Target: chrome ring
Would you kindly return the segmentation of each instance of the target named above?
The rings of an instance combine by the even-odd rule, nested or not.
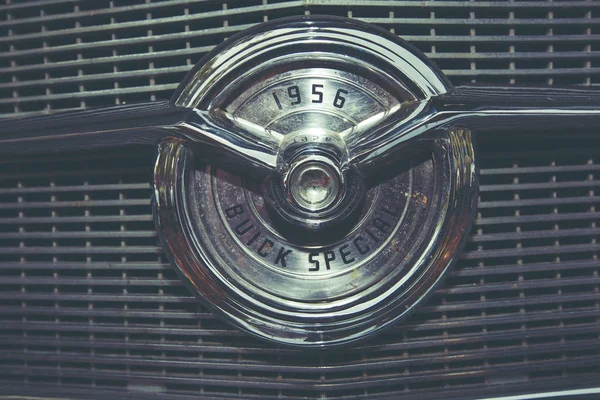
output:
[[[368,190],[354,225],[341,229],[339,237],[322,237],[300,233],[301,238],[288,236],[277,225],[256,186],[224,171],[204,166],[184,140],[172,139],[161,143],[155,169],[155,219],[167,254],[191,289],[211,308],[241,328],[267,340],[299,347],[319,348],[350,343],[380,331],[403,318],[430,293],[456,258],[473,219],[477,186],[474,149],[469,131],[458,127],[447,127],[423,136],[411,158],[416,155],[418,160],[400,165],[398,160],[381,177],[385,182]],[[210,112],[222,106],[247,81],[278,68],[285,70],[303,57],[318,67],[319,63],[358,71],[373,82],[385,83],[397,96],[407,92],[424,104],[432,97],[447,91],[450,86],[442,74],[417,51],[388,33],[358,22],[344,19],[303,19],[274,22],[249,31],[221,45],[192,72],[174,98],[177,104]],[[343,179],[360,180],[341,152],[338,165]],[[282,171],[293,181],[295,168],[282,164]],[[334,202],[328,202],[312,214],[326,213]],[[414,118],[413,109],[401,118]]]

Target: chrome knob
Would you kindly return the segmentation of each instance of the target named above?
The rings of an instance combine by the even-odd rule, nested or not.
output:
[[[310,212],[318,212],[328,208],[338,199],[341,192],[342,180],[341,172],[333,166],[317,161],[307,161],[295,167],[291,172],[288,187],[286,188],[290,198],[294,204]]]

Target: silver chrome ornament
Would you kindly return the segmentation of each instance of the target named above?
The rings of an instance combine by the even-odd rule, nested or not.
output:
[[[348,19],[304,18],[282,20],[262,25],[234,37],[215,49],[191,72],[173,98],[176,105],[195,110],[217,126],[225,126],[233,134],[225,139],[231,144],[239,138],[240,152],[250,154],[248,179],[239,168],[219,168],[203,162],[203,157],[181,137],[163,140],[155,168],[155,216],[164,247],[184,278],[209,306],[246,331],[275,342],[305,347],[323,347],[353,342],[383,329],[407,315],[436,285],[456,257],[472,224],[477,188],[475,158],[470,131],[459,126],[409,133],[402,139],[405,127],[430,116],[431,99],[447,92],[452,86],[418,51],[385,31]],[[185,126],[192,136],[194,125]]]

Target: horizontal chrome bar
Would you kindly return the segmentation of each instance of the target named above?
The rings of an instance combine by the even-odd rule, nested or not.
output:
[[[175,106],[168,101],[118,106],[103,109],[78,111],[23,119],[0,120],[0,156],[12,156],[100,149],[130,145],[158,145],[164,137],[175,137],[187,141],[200,161],[224,167],[248,176],[261,178],[278,169],[277,158],[281,136],[248,122],[239,120],[221,111],[206,112]],[[600,128],[600,91],[587,89],[472,87],[459,87],[446,94],[432,97],[419,105],[411,118],[403,121],[396,121],[393,114],[384,119],[382,123],[352,136],[351,143],[347,143],[350,155],[350,163],[367,175],[401,156],[402,152],[429,137],[437,131],[463,127],[477,134],[519,132],[527,130],[544,131],[566,130]]]
[[[385,160],[395,161],[407,148],[434,136],[438,131],[459,128],[467,128],[476,134],[503,134],[511,132],[547,131],[600,128],[600,91],[587,89],[519,88],[484,87],[459,87],[447,94],[430,98],[426,103],[421,105],[419,113],[410,119],[396,123],[391,118],[363,135],[359,141],[349,148],[350,154],[350,162],[365,174],[370,174],[375,169],[383,168],[388,164]]]
[[[223,113],[205,112],[173,105],[168,101],[110,107],[103,109],[79,111],[29,118],[0,121],[0,156],[7,156],[103,149],[132,145],[158,145],[162,139],[169,136],[183,139],[189,142],[197,157],[208,163],[220,165],[251,176],[262,177],[275,170],[278,145],[278,139],[260,127],[234,119]]]

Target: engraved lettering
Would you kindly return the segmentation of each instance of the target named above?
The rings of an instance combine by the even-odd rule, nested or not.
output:
[[[372,239],[376,242],[380,241],[379,240],[368,228],[365,228],[365,233]]]
[[[365,255],[370,250],[370,246],[366,245],[364,245],[364,247],[359,244],[362,242],[364,242],[365,239],[361,236],[357,236],[353,241],[353,243],[355,247],[361,255]]]
[[[240,215],[244,213],[244,209],[242,205],[238,204],[225,210],[225,212],[226,216],[230,219],[236,217],[234,216]]]
[[[334,251],[328,251],[324,253],[325,263],[327,270],[330,270],[330,262],[335,260],[336,259]]]
[[[343,107],[345,103],[346,99],[343,95],[347,95],[349,91],[340,88],[336,93],[336,95],[334,99],[333,104],[336,108],[343,108]]]
[[[240,237],[254,228],[253,224],[248,225],[250,221],[249,219],[246,219],[242,221],[242,222],[235,226],[234,230]]]
[[[281,247],[276,257],[275,262],[276,266],[280,261],[282,266],[282,267],[286,268],[286,264],[285,257],[292,253],[292,250],[285,250],[285,248],[283,247]]]
[[[313,84],[312,87],[312,93],[313,95],[317,95],[317,97],[315,100],[313,97],[312,102],[313,103],[322,103],[323,101],[323,92],[316,89],[323,89],[324,85],[320,84]]]
[[[299,88],[298,86],[289,86],[287,90],[289,98],[291,99],[295,99],[296,100],[290,103],[292,105],[296,105],[301,103],[301,97],[300,93]]]
[[[372,224],[376,229],[385,234],[388,233],[388,229],[391,225],[379,217],[375,217],[372,222]]]
[[[274,91],[272,94],[277,106],[279,110],[282,110],[282,106],[280,101],[278,97]]]
[[[311,272],[315,272],[319,271],[320,267],[320,265],[319,261],[314,258],[319,256],[319,253],[312,253],[310,254],[309,255],[309,263],[314,264],[315,266],[308,269]]]
[[[344,263],[344,264],[348,264],[356,260],[352,257],[353,258],[349,258],[347,257],[351,255],[351,251],[349,250],[348,249],[349,245],[347,243],[339,248],[339,252]]]
[[[258,254],[263,257],[265,257],[269,254],[266,251],[274,246],[274,244],[271,240],[267,239],[264,239],[262,243],[257,250],[257,254]]]
[[[259,231],[258,230],[246,243],[246,245],[250,246],[253,243],[260,237],[261,232]]]

